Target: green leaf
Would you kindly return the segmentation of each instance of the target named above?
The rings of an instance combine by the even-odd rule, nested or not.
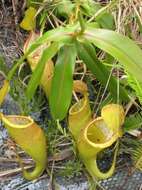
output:
[[[135,168],[140,169],[138,170],[142,171],[142,140],[138,142],[140,143],[137,145],[137,148],[136,146],[132,153],[132,159],[134,163]]]
[[[142,171],[142,139],[134,138],[130,138],[125,136],[125,138],[123,138],[123,139],[122,143],[123,141],[122,147],[124,146],[123,150],[124,150],[125,153],[130,155],[132,159],[133,163],[134,169],[138,169]]]
[[[30,6],[37,7],[44,1],[42,0],[27,0],[26,3],[28,8]]]
[[[106,29],[110,29],[114,30],[115,29],[114,18],[112,14],[108,12],[108,7],[114,2],[109,2],[111,3],[106,5],[108,6],[101,6],[101,4],[97,3],[96,4],[93,0],[92,2],[90,1],[88,5],[89,5],[88,11],[87,11],[89,15],[87,16],[93,17],[95,18],[91,20],[95,20],[101,27]]]
[[[62,16],[66,18],[70,17],[70,16],[72,13],[74,7],[73,3],[69,0],[63,0],[59,2],[57,8],[56,6],[57,11],[56,9],[57,13],[58,18],[60,16]]]
[[[40,46],[45,43],[52,42],[52,41],[55,42],[59,42],[63,43],[72,41],[72,35],[76,30],[78,27],[78,25],[72,25],[74,26],[69,26],[65,28],[63,27],[59,27],[55,29],[50,30],[46,32],[40,37],[32,44],[31,45],[26,53],[25,52],[26,56],[27,56]]]
[[[136,113],[132,115],[131,115],[128,117],[126,117],[124,125],[124,132],[125,132],[136,129],[140,128],[142,125],[142,115],[140,113]]]
[[[100,25],[101,27],[106,29],[110,29],[114,30],[115,28],[114,22],[114,18],[111,14],[106,12],[107,13],[105,13],[102,15],[97,17],[96,20]]]
[[[37,66],[33,73],[27,88],[26,95],[29,100],[32,98],[37,88],[40,83],[42,75],[44,71],[45,65],[49,63],[47,63],[57,52],[59,47],[58,43],[54,42],[54,43],[49,46],[49,47],[44,50]]]
[[[60,49],[54,71],[54,75],[52,81],[51,91],[49,99],[49,103],[52,115],[54,119],[58,119],[61,120],[65,117],[69,107],[71,100],[72,95],[73,79],[73,75],[76,57],[76,50],[74,46],[75,45],[66,45]]]
[[[135,77],[131,75],[127,72],[127,77],[128,85],[135,91],[136,95],[139,100],[139,101],[142,105],[142,82],[139,82]]]
[[[19,66],[20,66],[27,57],[30,54],[40,46],[45,43],[54,42],[61,42],[59,43],[70,42],[68,41],[72,40],[72,34],[76,29],[78,26],[79,25],[75,25],[73,26],[64,28],[62,27],[57,28],[46,32],[34,42],[31,45],[28,49],[23,56],[20,57],[16,63],[12,68],[8,74],[8,80],[12,80],[11,79]]]
[[[91,43],[88,43],[88,41],[84,41],[84,43],[77,43],[77,48],[80,59],[82,59],[86,65],[89,69],[105,88],[106,84],[108,85],[108,89],[110,92],[112,96],[115,101],[117,100],[117,80],[111,75],[110,77],[110,72],[106,67],[106,66],[101,63],[98,59],[96,55],[96,53],[95,49]],[[124,101],[128,100],[128,96],[126,91],[120,85],[120,93],[119,95],[120,99]],[[108,79],[109,79],[109,83],[107,84]]]
[[[142,50],[131,40],[129,38],[117,33],[113,31],[102,29],[90,29],[90,27],[83,33],[85,34],[81,37],[85,38],[96,45],[99,48],[105,51],[110,54],[115,58],[121,63],[122,63],[126,70],[134,76],[137,80],[142,82]]]

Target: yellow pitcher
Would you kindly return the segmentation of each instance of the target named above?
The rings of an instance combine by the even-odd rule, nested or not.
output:
[[[41,86],[43,89],[48,99],[49,96],[51,84],[52,79],[54,71],[54,65],[52,60],[51,60],[46,63],[44,71],[40,82]],[[39,47],[39,48],[29,55],[28,55],[27,59],[32,71],[34,71],[38,63],[38,61],[39,61],[43,51],[47,46],[47,44],[45,44]],[[24,45],[23,52],[24,50],[24,54],[25,53],[33,42],[39,37],[41,36],[37,33],[33,32],[31,32],[29,36]]]
[[[19,146],[35,161],[35,169],[34,167],[33,171],[28,171],[23,168],[23,175],[26,179],[31,180],[32,180],[38,177],[42,174],[46,167],[47,162],[46,139],[43,130],[35,123],[31,117],[22,116],[10,115],[6,116],[1,113],[0,114],[0,120],[2,120],[10,135]]]
[[[70,108],[69,112],[69,116],[68,120],[69,124],[69,129],[75,140],[77,141],[79,135],[82,128],[86,126],[92,119],[91,114],[91,109],[89,104],[88,93],[87,85],[84,82],[76,80],[75,82],[74,80],[73,89],[74,91],[80,93],[84,95],[85,96],[81,99]]]
[[[122,134],[122,132],[121,127],[124,121],[124,112],[123,107],[117,104],[110,104],[106,106],[104,106],[101,112],[101,117],[99,117],[93,120],[91,116],[91,112],[87,95],[86,91],[82,92],[82,93],[84,97],[78,102],[76,103],[70,108],[69,113],[69,129],[75,139],[79,154],[86,167],[88,171],[92,177],[96,177],[100,179],[104,179],[109,177],[113,174],[115,167],[116,158],[117,152],[117,147],[114,154],[113,162],[111,168],[105,173],[101,172],[97,165],[97,157],[98,153],[99,153],[106,148],[110,147],[113,143],[115,143]]]

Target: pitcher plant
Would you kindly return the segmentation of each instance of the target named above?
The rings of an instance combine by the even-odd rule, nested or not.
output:
[[[54,71],[54,65],[52,60],[51,60],[46,63],[44,71],[40,82],[41,86],[43,89],[47,97],[49,97],[50,90],[51,84],[52,79]],[[27,57],[28,62],[32,71],[34,71],[37,66],[38,62],[40,59],[43,51],[47,46],[47,44],[45,44],[41,46],[32,53]],[[24,53],[27,51],[30,46],[40,35],[38,33],[32,32],[31,32],[29,36],[24,45],[24,48],[23,49]]]
[[[68,120],[69,124],[69,129],[74,139],[77,141],[79,135],[81,130],[90,122],[92,118],[91,117],[91,109],[89,104],[88,93],[87,85],[84,82],[76,80],[75,82],[74,80],[73,90],[78,93],[81,93],[83,96],[83,98],[82,98],[70,108],[69,112],[69,116]]]
[[[33,159],[35,163],[35,169],[34,167],[33,171],[28,171],[24,169],[22,162],[20,162],[23,172],[23,176],[28,180],[32,180],[38,177],[42,174],[46,167],[47,161],[47,160],[46,139],[43,131],[33,120],[31,117],[22,116],[10,115],[6,116],[1,113],[0,114],[0,118],[4,124],[4,125],[8,131],[8,132],[13,139],[29,156]]]
[[[72,106],[69,111],[69,129],[75,140],[79,153],[80,156],[86,167],[88,171],[92,177],[96,177],[99,179],[104,179],[109,177],[113,174],[115,167],[117,153],[118,147],[118,143],[117,141],[119,137],[121,137],[122,133],[121,126],[123,125],[124,119],[124,112],[123,107],[117,104],[111,104],[103,107],[102,111],[101,112],[101,117],[95,118],[97,119],[92,119],[91,115],[91,111],[87,94],[87,91],[82,92],[82,93],[84,97]],[[97,162],[97,157],[100,152],[114,144],[116,141],[116,147],[113,160],[112,165],[109,170],[105,173],[101,171],[98,167]]]

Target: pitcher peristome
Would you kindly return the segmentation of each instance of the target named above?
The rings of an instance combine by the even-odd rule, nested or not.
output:
[[[51,83],[54,71],[54,65],[52,60],[51,60],[46,63],[44,71],[40,82],[41,86],[43,89],[48,99],[49,95],[51,86]],[[38,61],[39,61],[43,51],[47,46],[47,44],[45,44],[43,45],[38,48],[32,53],[29,55],[28,55],[27,59],[32,71],[34,71],[38,63]],[[25,43],[24,46],[23,50],[24,52],[25,53],[33,42],[39,37],[41,36],[37,33],[33,32],[32,31]]]
[[[46,167],[47,161],[47,160],[46,139],[43,131],[33,120],[32,118],[24,116],[20,116],[12,115],[4,116],[1,112],[0,115],[0,120],[2,120],[10,135],[19,146],[35,161],[35,169],[34,167],[33,171],[28,171],[24,169],[23,170],[23,175],[26,179],[31,180],[32,180],[38,177],[42,174]]]

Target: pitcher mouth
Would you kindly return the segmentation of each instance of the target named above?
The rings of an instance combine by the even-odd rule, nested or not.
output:
[[[103,117],[98,117],[98,118],[94,120],[90,123],[88,125],[84,130],[84,138],[86,139],[87,143],[88,143],[92,146],[96,148],[106,148],[112,145],[117,139],[118,138],[118,134],[114,133],[107,128],[107,126],[102,118]],[[100,122],[101,124],[101,125],[99,124]]]
[[[31,117],[21,116],[13,115],[9,115],[7,116],[3,116],[2,119],[5,124],[13,128],[26,128],[32,125],[33,123],[33,119]]]
[[[88,100],[87,101],[87,97],[82,98],[79,102],[78,102],[73,105],[70,109],[69,111],[69,115],[74,115],[82,111],[86,105]],[[80,105],[79,106],[79,104],[80,104]]]

